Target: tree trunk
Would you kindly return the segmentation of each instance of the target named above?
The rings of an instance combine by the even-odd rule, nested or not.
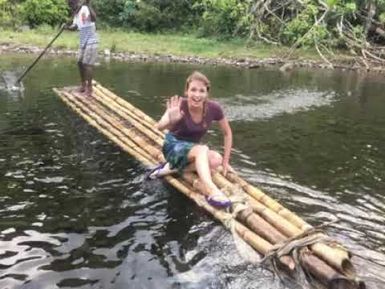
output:
[[[369,30],[372,24],[372,21],[376,11],[376,7],[374,2],[372,1],[374,0],[369,0],[367,4],[367,17],[365,23],[363,36],[363,40],[366,42]]]

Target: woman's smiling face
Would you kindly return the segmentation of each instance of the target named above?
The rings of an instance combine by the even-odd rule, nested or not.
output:
[[[208,92],[206,84],[203,81],[199,80],[192,80],[189,84],[188,89],[184,92],[187,96],[189,106],[193,108],[203,107],[204,102],[207,100],[208,96]]]

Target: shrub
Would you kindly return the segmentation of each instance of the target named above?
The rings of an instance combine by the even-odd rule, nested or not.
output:
[[[144,32],[155,32],[165,30],[177,30],[183,27],[191,27],[192,24],[198,22],[201,15],[198,10],[193,8],[195,2],[199,0],[180,1],[172,0],[93,0],[93,4],[98,15],[99,22],[115,27],[121,27],[132,28]]]
[[[67,21],[69,13],[68,12],[68,6],[65,0],[27,0],[21,4],[21,15],[24,21],[26,21],[31,27],[35,27],[43,24],[47,24],[53,26]]]
[[[0,27],[7,28],[11,27],[14,28],[20,25],[21,23],[19,15],[20,7],[18,1],[2,0],[0,0]]]
[[[201,32],[205,35],[212,35],[226,37],[234,36],[235,34],[243,36],[248,32],[251,24],[251,19],[252,15],[248,12],[248,8],[249,4],[248,1],[230,0],[203,0],[200,4],[196,4],[194,8],[199,8],[204,11],[201,22]]]

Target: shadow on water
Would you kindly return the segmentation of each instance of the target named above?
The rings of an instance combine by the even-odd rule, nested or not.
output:
[[[79,80],[74,59],[64,59],[59,61],[45,60],[24,80],[25,90],[21,98],[0,90],[0,288],[115,288],[263,288],[280,289],[301,287],[291,282],[281,282],[270,270],[256,266],[238,252],[236,239],[224,228],[180,193],[159,180],[143,183],[144,167],[120,150],[68,109],[53,92],[51,88],[75,84]],[[385,123],[382,79],[349,73],[315,71],[294,71],[288,76],[274,70],[241,70],[234,68],[168,64],[131,64],[111,62],[96,68],[96,79],[156,119],[162,115],[167,95],[183,94],[184,79],[194,68],[203,71],[212,80],[212,96],[223,104],[234,131],[234,146],[232,164],[241,175],[313,225],[317,225],[338,218],[338,222],[328,228],[327,233],[348,247],[356,255],[353,259],[370,288],[379,289],[384,287],[385,249],[385,196],[383,192],[384,164]],[[219,150],[222,145],[221,133],[216,128],[209,131],[209,144]],[[17,63],[21,66],[31,61],[10,58],[0,63]]]

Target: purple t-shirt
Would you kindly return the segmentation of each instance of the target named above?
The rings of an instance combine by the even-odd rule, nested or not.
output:
[[[183,98],[181,105],[181,110],[183,111],[184,115],[180,121],[173,126],[170,131],[177,139],[184,140],[197,143],[200,142],[201,138],[206,134],[207,130],[213,121],[219,121],[223,119],[224,115],[223,111],[221,107],[217,102],[210,100],[207,101],[206,106],[206,111],[204,117],[200,123],[195,123],[192,119],[188,110],[187,98]]]

